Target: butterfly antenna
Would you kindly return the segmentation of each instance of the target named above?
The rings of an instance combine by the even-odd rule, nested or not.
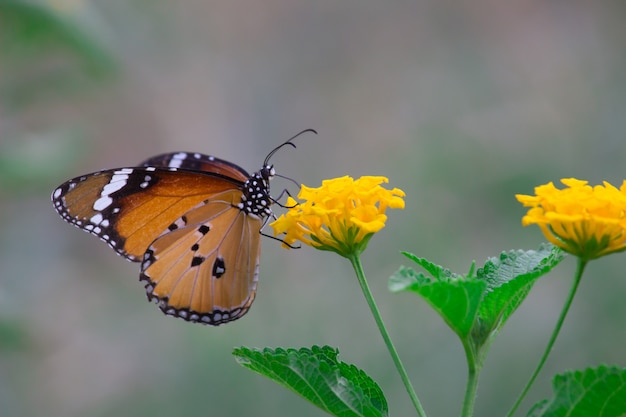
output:
[[[299,188],[301,186],[295,180],[289,177],[281,175],[276,173],[275,176],[281,178],[282,178],[291,182]]]
[[[264,161],[263,166],[267,166],[271,157],[275,154],[278,150],[287,145],[289,145],[295,148],[296,148],[296,146],[292,141],[301,135],[305,133],[309,132],[317,134],[317,131],[313,129],[305,129],[295,135],[283,143],[272,150],[266,157]]]

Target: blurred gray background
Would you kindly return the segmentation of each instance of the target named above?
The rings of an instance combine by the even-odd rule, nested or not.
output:
[[[626,7],[619,1],[448,0],[386,1],[242,1],[52,0],[45,2],[0,1],[0,413],[4,416],[100,417],[109,416],[320,416],[324,413],[279,386],[238,366],[230,355],[233,347],[333,345],[341,349],[340,359],[363,368],[383,387],[393,416],[414,414],[347,261],[309,248],[287,251],[265,238],[257,299],[247,317],[214,329],[167,317],[146,301],[136,265],[123,261],[97,239],[62,222],[48,199],[55,186],[72,177],[104,168],[131,166],[154,154],[180,150],[203,152],[233,161],[250,171],[258,170],[267,151],[304,128],[316,128],[320,134],[299,137],[297,150],[285,149],[272,159],[279,173],[311,186],[335,176],[383,175],[407,193],[405,211],[390,210],[387,227],[372,240],[363,260],[375,297],[429,416],[459,415],[466,376],[463,350],[453,334],[423,300],[409,294],[393,295],[387,291],[387,278],[404,262],[399,250],[408,250],[460,273],[507,248],[536,248],[544,240],[537,227],[521,227],[524,210],[513,198],[516,193],[532,193],[534,186],[569,176],[621,185],[626,158]],[[592,262],[552,355],[523,409],[550,395],[551,374],[603,363],[626,365],[624,254]],[[476,416],[502,416],[507,411],[542,353],[571,281],[576,260],[568,257],[555,272],[541,280],[495,342],[481,378]]]

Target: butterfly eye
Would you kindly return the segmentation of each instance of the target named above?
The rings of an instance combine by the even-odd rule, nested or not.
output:
[[[259,173],[260,178],[267,184],[269,184],[269,182],[276,174],[275,170],[272,165],[267,165],[260,170]]]

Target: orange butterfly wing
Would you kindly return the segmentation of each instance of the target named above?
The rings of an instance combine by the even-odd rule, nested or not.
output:
[[[145,283],[149,299],[154,299],[164,313],[182,318],[189,321],[216,325],[237,319],[245,314],[254,300],[258,278],[260,255],[260,231],[262,220],[232,207],[240,202],[240,193],[229,191],[214,196],[187,213],[175,222],[177,229],[163,234],[152,243],[146,252],[140,277]]]
[[[102,171],[73,179],[63,184],[53,192],[53,202],[58,213],[68,222],[84,230],[97,236],[107,243],[119,254],[132,261],[139,262],[149,245],[179,217],[213,195],[228,190],[236,190],[241,194],[239,182],[231,181],[223,177],[206,173],[177,170],[172,171],[150,167],[139,167]]]

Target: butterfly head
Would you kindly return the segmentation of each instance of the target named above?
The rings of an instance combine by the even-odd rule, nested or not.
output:
[[[261,218],[265,218],[272,215],[270,207],[273,201],[270,195],[270,181],[276,174],[273,165],[265,165],[262,169],[255,173],[244,183],[240,209],[245,211],[249,215]]]
[[[265,165],[257,174],[261,177],[266,184],[267,186],[268,191],[269,189],[269,182],[276,174],[276,172],[273,166],[274,165]]]

